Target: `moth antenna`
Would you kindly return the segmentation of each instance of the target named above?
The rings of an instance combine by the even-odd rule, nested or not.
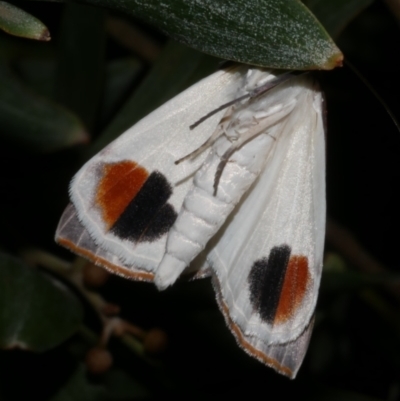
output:
[[[295,71],[287,71],[276,77],[271,81],[267,82],[259,87],[250,92],[250,98],[254,98],[266,92],[288,80],[295,76],[301,75],[306,73],[308,72],[301,72],[299,73]]]
[[[202,145],[192,152],[181,158],[175,161],[176,165],[188,159],[194,158],[195,157],[199,154],[205,149],[213,144],[218,137],[223,133],[223,131],[219,126],[214,132]]]
[[[251,128],[236,141],[234,145],[230,146],[226,152],[222,155],[221,160],[218,166],[215,174],[214,185],[214,190],[213,195],[216,196],[218,186],[223,170],[232,154],[244,144],[253,138],[257,136],[266,129],[274,124],[280,120],[293,110],[294,105],[295,107],[295,102],[290,103],[279,111],[265,118],[256,125]],[[277,139],[272,137],[275,141]]]
[[[193,124],[189,126],[191,130],[195,128],[210,117],[214,115],[220,111],[244,99],[249,98],[251,97],[251,93],[250,93],[239,97],[222,105],[208,113]]]
[[[288,80],[293,76],[294,72],[292,71],[288,71],[274,78],[274,79],[255,89],[251,92],[247,94],[241,96],[237,98],[222,105],[208,113],[193,124],[188,127],[192,130],[210,117],[222,110],[237,103],[238,102],[247,98],[253,98],[258,96],[279,85]],[[308,72],[302,72],[299,74],[304,74]]]

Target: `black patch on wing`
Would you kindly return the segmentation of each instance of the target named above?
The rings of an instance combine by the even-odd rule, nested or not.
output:
[[[141,189],[132,200],[110,230],[120,238],[127,239],[137,242],[151,242],[156,240],[169,231],[177,218],[177,214],[172,205],[166,203],[172,193],[172,188],[165,176],[157,171],[151,173]]]
[[[265,257],[254,262],[249,274],[248,278],[250,294],[250,301],[253,307],[259,314],[261,318],[271,324],[273,323],[278,306],[281,292],[283,285],[287,267],[292,249],[287,245],[280,245],[272,248],[268,257]]]

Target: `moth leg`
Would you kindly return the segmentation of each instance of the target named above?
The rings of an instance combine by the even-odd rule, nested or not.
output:
[[[175,161],[176,165],[186,160],[194,158],[202,152],[207,148],[211,146],[218,138],[220,136],[225,133],[225,123],[229,123],[232,112],[232,107],[230,107],[220,121],[217,127],[213,133],[205,142],[192,152],[185,156]]]
[[[221,159],[216,170],[213,187],[214,191],[213,195],[216,196],[219,182],[222,175],[224,169],[226,165],[233,153],[246,143],[254,138],[264,132],[290,113],[293,109],[296,103],[295,101],[290,103],[284,107],[270,114],[265,117],[260,119],[256,124],[251,126],[248,130],[240,135],[225,152],[221,157]]]

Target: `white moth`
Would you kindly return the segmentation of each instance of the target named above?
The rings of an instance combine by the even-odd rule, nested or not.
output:
[[[285,375],[294,378],[304,358],[310,337],[321,274],[326,218],[325,193],[325,142],[322,112],[322,94],[309,75],[293,76],[276,86],[281,79],[271,72],[255,68],[237,68],[216,72],[180,94],[140,121],[83,166],[73,179],[70,189],[71,203],[63,214],[56,233],[56,240],[73,251],[112,271],[129,278],[154,282],[160,290],[168,287],[183,273],[190,273],[197,277],[212,276],[219,306],[231,331],[245,351]],[[214,109],[218,110],[191,131],[191,125]],[[227,108],[219,111],[219,106],[238,98]],[[268,85],[272,88],[259,94],[260,88]]]

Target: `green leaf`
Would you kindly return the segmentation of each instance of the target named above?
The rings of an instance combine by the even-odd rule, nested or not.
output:
[[[309,8],[323,25],[332,37],[336,38],[350,21],[360,13],[364,9],[373,3],[373,0],[303,0],[304,4]]]
[[[31,91],[20,82],[16,78],[7,65],[0,63],[0,136],[11,142],[16,143],[31,150],[47,152],[54,151],[79,143],[86,142],[88,138],[87,134],[80,120],[73,114],[55,103],[48,100]]]
[[[4,253],[0,253],[0,348],[16,348],[28,349],[40,352],[53,348],[67,339],[77,330],[83,320],[83,310],[81,304],[71,292],[61,283],[49,277],[26,265],[19,260]]]
[[[341,64],[343,55],[321,25],[305,6],[298,0],[170,0],[166,3],[155,0],[85,0],[95,5],[113,8],[138,17],[154,25],[167,34],[178,41],[205,53],[226,59],[265,67],[291,69],[331,69]]]
[[[50,41],[50,34],[46,26],[40,21],[31,15],[15,6],[3,1],[0,1],[0,28],[11,35],[43,41]]]

